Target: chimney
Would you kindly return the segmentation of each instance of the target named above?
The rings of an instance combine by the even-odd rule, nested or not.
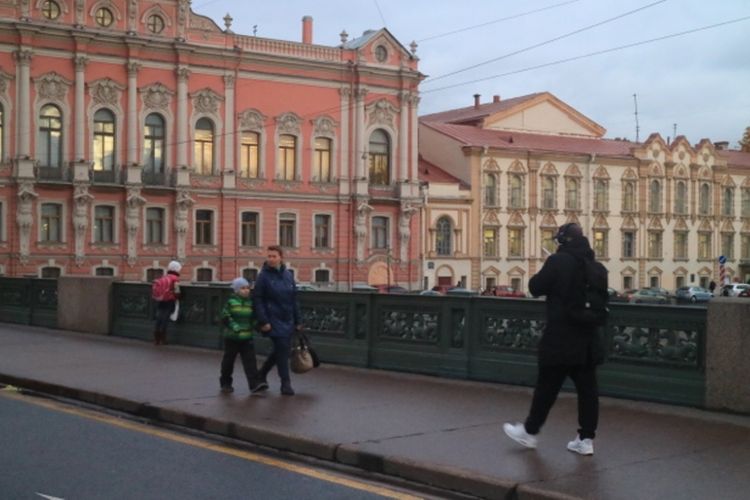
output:
[[[475,94],[473,95],[474,99],[474,105],[475,109],[478,109],[480,105],[480,94]]]
[[[719,141],[721,142],[716,142],[714,143],[714,147],[718,150],[727,150],[729,147],[729,142],[727,141]]]
[[[493,103],[498,103],[502,100],[501,99],[500,95],[494,95],[493,98]]]
[[[307,44],[312,44],[313,34],[313,18],[310,16],[304,16],[302,19],[302,43]]]

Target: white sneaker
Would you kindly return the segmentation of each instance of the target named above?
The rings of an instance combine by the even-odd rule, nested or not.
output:
[[[523,446],[529,448],[537,448],[537,438],[534,436],[527,433],[523,423],[509,424],[511,423],[504,423],[503,428],[506,435]]]
[[[568,443],[567,445],[567,449],[573,452],[583,455],[594,455],[593,440],[588,438],[582,440],[577,435],[575,440]]]

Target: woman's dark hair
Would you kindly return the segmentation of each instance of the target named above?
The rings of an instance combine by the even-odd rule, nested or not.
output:
[[[267,251],[274,251],[278,253],[282,258],[283,256],[283,251],[281,246],[277,245],[272,245],[267,248]]]

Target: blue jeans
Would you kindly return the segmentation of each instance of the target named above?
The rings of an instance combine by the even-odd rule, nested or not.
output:
[[[278,374],[282,384],[290,382],[290,374],[289,363],[291,343],[291,337],[270,337],[273,344],[273,349],[264,363],[261,369],[261,375],[264,379],[276,364]]]
[[[157,332],[161,332],[166,333],[167,327],[170,321],[170,315],[174,312],[176,301],[164,301],[162,302],[157,302],[156,307],[156,320],[155,329]]]

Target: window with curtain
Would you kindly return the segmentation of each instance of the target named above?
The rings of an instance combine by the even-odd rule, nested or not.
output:
[[[596,229],[593,232],[593,249],[595,253],[597,259],[602,259],[608,257],[608,233],[606,230]]]
[[[213,245],[213,222],[214,212],[211,210],[196,210],[195,231],[195,241],[197,245]]]
[[[447,217],[441,217],[436,224],[436,246],[435,246],[437,255],[444,256],[450,256],[452,253],[452,235],[453,229],[451,220]]]
[[[687,186],[685,181],[680,180],[676,182],[675,189],[675,213],[683,215],[687,213]]]
[[[558,231],[554,229],[541,229],[541,235],[542,243],[541,241],[542,248],[548,252],[546,253],[543,252],[542,257],[545,257],[552,254],[556,252],[557,248],[557,245],[554,239],[554,237]]]
[[[741,234],[741,259],[745,260],[750,259],[750,234]]]
[[[661,183],[657,180],[652,180],[650,184],[649,203],[649,211],[652,213],[661,213]]]
[[[498,229],[491,227],[485,227],[483,230],[483,247],[485,257],[499,257],[498,244]]]
[[[315,141],[314,160],[313,169],[313,180],[317,180],[319,182],[329,182],[332,180],[331,169],[332,147],[332,140],[327,138],[316,138]]]
[[[542,207],[545,209],[554,209],[556,206],[556,181],[554,177],[548,176],[543,176],[542,181]]]
[[[523,238],[524,240],[524,230],[520,228],[512,228],[508,230],[508,257],[523,257],[524,251]]]
[[[38,137],[39,165],[42,167],[49,167],[60,168],[62,165],[62,114],[59,108],[51,103],[42,107],[40,112]]]
[[[607,210],[607,181],[600,179],[594,179],[594,210],[604,211]]]
[[[389,246],[389,221],[387,217],[379,216],[372,217],[371,223],[372,227],[372,248],[377,249],[387,249]]]
[[[163,208],[153,207],[148,207],[146,210],[146,244],[164,244],[164,239],[165,231],[164,227],[165,223],[165,211]]]
[[[41,209],[41,236],[40,238],[42,242],[62,242],[62,205],[55,203],[43,203]]]
[[[144,129],[144,168],[147,173],[160,174],[164,172],[165,158],[165,123],[163,117],[157,113],[151,113],[146,117]]]
[[[94,119],[93,166],[94,171],[113,171],[115,166],[115,116],[109,109],[103,108],[95,112]]]
[[[662,256],[662,231],[649,231],[648,236],[648,257],[652,259],[660,259]]]
[[[194,164],[196,172],[201,175],[212,175],[214,167],[214,124],[209,118],[200,118],[195,125],[194,138]]]
[[[622,235],[623,239],[622,238],[623,245],[622,254],[623,258],[635,258],[635,241],[636,233],[633,231],[623,231]]]
[[[296,215],[293,213],[281,213],[279,219],[279,244],[283,247],[291,248],[296,247]]]
[[[723,195],[722,215],[725,216],[730,217],[734,215],[734,189],[730,187],[726,187],[724,190]]]
[[[698,232],[698,241],[699,245],[698,254],[698,258],[702,260],[707,260],[712,258],[711,251],[712,236],[710,232]]]
[[[114,242],[114,219],[115,209],[111,206],[96,206],[94,209],[94,241],[98,243],[110,243]]]
[[[485,191],[484,204],[487,206],[497,206],[497,176],[494,174],[485,174]]]
[[[323,249],[331,247],[331,216],[326,214],[316,214],[314,217],[314,222],[315,248]]]
[[[296,171],[297,138],[292,135],[285,134],[279,136],[277,167],[277,178],[288,181],[291,181],[295,179]]]
[[[259,214],[256,212],[242,212],[241,217],[241,246],[257,247],[259,244]]]
[[[241,149],[240,153],[241,157],[240,175],[249,178],[259,178],[260,153],[259,145],[260,143],[260,133],[246,131],[241,133]]]
[[[674,232],[674,257],[677,259],[688,259],[688,232],[684,231]]]
[[[580,184],[578,179],[574,178],[566,178],[566,187],[565,208],[569,210],[578,210],[580,205],[579,206],[580,192]]]
[[[625,212],[631,212],[635,211],[635,182],[631,181],[625,181],[623,184],[623,201],[622,210]]]
[[[699,194],[699,215],[710,215],[710,205],[711,201],[710,190],[710,186],[707,182],[700,185]]]
[[[521,176],[516,174],[510,175],[510,208],[523,208],[523,180]]]
[[[390,139],[386,132],[381,129],[377,129],[371,135],[369,141],[368,158],[369,156],[369,183],[377,185],[387,185],[391,182],[390,161]]]
[[[721,233],[721,255],[725,256],[729,261],[734,259],[734,233]]]
[[[741,193],[741,217],[750,217],[750,188],[742,188]]]

